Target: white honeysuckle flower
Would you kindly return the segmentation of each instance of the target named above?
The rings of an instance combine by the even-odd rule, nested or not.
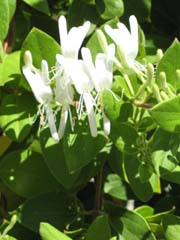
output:
[[[79,61],[76,61],[72,69],[71,74],[72,81],[76,89],[76,90],[80,95],[80,97],[78,109],[78,115],[79,119],[81,117],[83,104],[84,103],[86,110],[87,115],[89,123],[91,135],[94,137],[98,136],[97,135],[96,116],[94,110],[94,101],[93,97],[91,93],[94,87],[93,83],[91,80],[90,76],[89,76],[84,63],[82,60],[77,60]]]
[[[88,32],[90,27],[90,23],[91,22],[87,21],[81,26],[77,27],[72,27],[67,33],[67,25],[66,18],[63,16],[61,16],[58,21],[61,47],[62,54],[57,54],[61,56],[58,57],[59,62],[68,73],[71,69],[71,65],[73,64],[74,60],[77,60],[80,47],[81,47],[82,43]]]
[[[73,103],[74,94],[72,86],[72,81],[70,76],[71,74],[71,70],[76,61],[78,61],[78,56],[79,50],[86,35],[89,30],[90,26],[90,22],[86,21],[83,25],[78,27],[74,27],[67,31],[67,24],[65,16],[61,16],[58,21],[61,49],[62,53],[56,55],[55,80],[56,87],[55,88],[55,94],[57,102],[61,105],[61,115],[59,128],[58,132],[60,140],[63,137],[65,129],[67,123],[68,115],[70,116],[70,120],[72,131],[74,127],[71,114],[70,104],[71,106]]]
[[[65,129],[67,123],[68,115],[70,116],[70,120],[72,131],[74,127],[72,119],[70,105],[72,105],[73,104],[74,92],[71,82],[67,82],[69,78],[65,76],[65,74],[61,75],[63,76],[58,75],[60,76],[57,75],[55,79],[56,80],[55,91],[56,100],[61,107],[61,115],[59,128],[58,133],[60,139],[63,137]]]
[[[138,23],[136,17],[133,15],[132,14],[129,18],[130,28],[130,32],[127,28],[123,23],[118,23],[117,26],[119,28],[115,29],[112,29],[109,25],[105,25],[105,28],[104,28],[106,32],[112,39],[116,44],[116,45],[120,47],[124,54],[127,62],[130,66],[135,64],[135,58],[137,57],[138,51]]]
[[[55,120],[52,108],[51,107],[51,102],[53,98],[53,94],[52,90],[50,86],[49,72],[48,67],[48,63],[44,60],[42,60],[41,65],[41,70],[38,69],[33,66],[31,51],[26,51],[24,56],[25,64],[22,68],[23,73],[30,86],[35,97],[38,102],[39,102],[43,109],[42,113],[45,112],[52,137],[57,141],[59,140],[58,134],[56,129]]]
[[[112,85],[113,75],[113,64],[115,52],[115,48],[114,44],[110,44],[107,48],[107,53],[98,53],[96,56],[95,61],[95,65],[93,62],[90,50],[87,48],[82,48],[82,52],[81,50],[83,60],[84,60],[85,65],[88,72],[94,85],[95,89],[97,93],[104,91],[106,89],[111,89]]]
[[[87,71],[89,74],[94,85],[95,89],[97,93],[97,98],[99,98],[101,103],[101,108],[103,120],[104,131],[106,135],[109,135],[110,131],[110,122],[104,112],[101,99],[101,94],[104,90],[108,90],[112,93],[111,89],[112,85],[113,75],[113,63],[115,52],[115,48],[114,44],[110,44],[107,48],[107,53],[98,53],[95,59],[95,64],[93,63],[91,53],[89,49],[87,48],[82,48],[82,55]]]

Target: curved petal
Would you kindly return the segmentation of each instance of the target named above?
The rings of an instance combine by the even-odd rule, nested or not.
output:
[[[131,15],[129,19],[130,27],[131,34],[132,38],[132,42],[134,45],[134,51],[136,52],[136,56],[137,56],[138,50],[138,23],[136,17],[133,15]]]
[[[84,63],[82,60],[79,60],[75,62],[71,72],[71,77],[74,85],[76,89],[79,94],[82,94],[86,92],[91,92],[93,90],[94,86],[87,71],[86,70]]]
[[[62,53],[67,49],[63,49],[66,47],[67,37],[67,25],[66,18],[64,16],[60,16],[60,18],[58,20],[58,24],[59,30],[60,40]]]
[[[45,104],[44,107],[48,122],[49,130],[50,128],[51,136],[52,136],[54,140],[59,141],[59,137],[57,131],[55,123],[55,120],[53,112],[51,106],[49,104]]]
[[[50,102],[52,99],[52,91],[50,87],[51,86],[46,85],[43,80],[41,76],[39,71],[38,70],[34,71],[33,72],[29,66],[23,66],[22,70],[31,88],[36,99],[39,103],[44,104],[46,102]]]
[[[67,47],[66,54],[71,55],[68,57],[73,57],[77,59],[79,50],[86,35],[89,30],[90,26],[90,22],[88,21],[86,21],[82,26],[76,27],[71,28],[68,34]]]
[[[105,25],[104,29],[105,29],[106,32],[117,45],[118,45],[121,40],[121,35],[119,31],[119,29],[112,29],[109,25]]]
[[[48,64],[46,60],[42,60],[41,65],[41,71],[42,79],[44,82],[44,83],[48,85],[50,83],[49,74],[49,69]]]
[[[110,133],[111,125],[110,121],[105,114],[103,110],[102,114],[103,120],[103,125],[104,133],[107,135],[111,134]]]
[[[68,114],[68,110],[69,106],[68,105],[64,105],[62,108],[61,113],[60,123],[58,131],[59,140],[60,138],[61,140],[64,134],[67,122]]]
[[[94,137],[98,136],[97,135],[96,117],[96,115],[95,115],[93,107],[94,103],[92,95],[88,93],[84,93],[86,94],[83,94],[83,98],[87,112],[88,119],[90,128],[91,135]]]

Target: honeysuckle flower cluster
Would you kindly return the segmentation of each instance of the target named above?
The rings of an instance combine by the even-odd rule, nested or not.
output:
[[[61,16],[58,21],[59,29],[61,52],[56,55],[56,63],[53,69],[53,77],[51,76],[48,68],[48,64],[46,60],[42,60],[41,65],[41,69],[37,69],[33,64],[32,56],[30,51],[26,51],[24,56],[25,64],[22,70],[33,92],[36,99],[40,105],[39,112],[49,127],[52,136],[57,142],[63,137],[68,119],[69,119],[72,131],[74,131],[74,118],[80,120],[84,114],[87,115],[91,136],[96,137],[98,133],[96,116],[97,112],[101,115],[103,122],[103,128],[106,135],[110,134],[111,123],[105,113],[102,98],[103,91],[109,90],[116,99],[115,94],[111,91],[113,80],[113,64],[118,68],[125,80],[133,97],[137,97],[141,95],[144,90],[149,86],[153,76],[149,71],[153,72],[153,67],[147,68],[136,61],[138,53],[138,24],[135,16],[130,16],[129,20],[130,26],[130,32],[123,23],[118,23],[116,29],[112,29],[109,25],[105,25],[104,29],[113,42],[108,44],[105,36],[101,30],[97,31],[98,38],[102,48],[102,53],[98,53],[93,61],[90,49],[81,46],[90,28],[90,22],[86,21],[82,26],[73,27],[67,32],[67,25],[65,17]],[[137,94],[135,94],[130,80],[125,70],[130,67],[139,77],[142,81],[142,85]],[[76,100],[76,116],[73,116],[71,110]],[[56,114],[59,109],[60,113],[60,123],[56,119]],[[114,55],[117,48],[119,59]],[[80,96],[77,102],[77,95]],[[82,57],[78,58],[80,54]]]

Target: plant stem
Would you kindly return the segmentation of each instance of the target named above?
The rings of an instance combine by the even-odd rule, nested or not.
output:
[[[98,214],[101,210],[102,206],[102,192],[103,176],[103,169],[102,167],[96,177],[95,181],[96,187],[95,201],[95,205],[94,203],[95,206],[94,209]]]

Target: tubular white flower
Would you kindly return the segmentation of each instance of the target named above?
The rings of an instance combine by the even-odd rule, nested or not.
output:
[[[84,39],[90,27],[90,22],[88,21],[85,22],[82,26],[76,27],[71,28],[69,32],[67,32],[67,25],[66,18],[63,16],[61,16],[58,21],[61,47],[62,54],[61,57],[57,57],[60,59],[61,59],[60,64],[63,65],[66,71],[70,71],[71,70],[71,66],[73,63],[73,61],[78,59],[78,53]]]
[[[82,111],[82,106],[83,102],[84,102],[89,123],[91,135],[94,137],[98,136],[97,135],[96,116],[94,110],[94,100],[92,95],[91,92],[92,91],[94,87],[93,83],[90,78],[87,71],[84,63],[82,60],[78,60],[74,65],[71,72],[71,77],[74,85],[77,91],[80,95],[79,108],[78,112],[79,118],[80,118]]]
[[[73,104],[74,92],[72,87],[71,82],[68,81],[69,78],[64,74],[61,76],[56,75],[56,81],[55,94],[57,102],[61,105],[61,114],[60,123],[58,131],[58,134],[60,139],[63,137],[67,122],[68,116],[69,115],[70,115],[70,119],[72,131],[74,127],[72,123],[72,119],[71,114],[70,105]]]
[[[97,54],[95,61],[95,66],[93,63],[91,54],[89,49],[87,48],[82,48],[82,56],[85,63],[85,68],[86,66],[87,71],[91,77],[91,79],[98,94],[97,96],[101,99],[101,95],[104,90],[110,90],[112,86],[113,74],[113,63],[115,52],[115,48],[114,44],[110,44],[107,48],[107,52],[106,54],[102,53]],[[110,132],[110,122],[106,115],[105,115],[102,104],[102,102],[100,99],[101,104],[101,108],[103,120],[104,130],[104,131],[107,136]]]
[[[78,61],[78,56],[79,50],[86,35],[90,27],[90,22],[86,21],[82,26],[76,27],[71,28],[69,32],[67,30],[67,24],[65,16],[61,16],[58,21],[60,39],[61,47],[62,54],[57,54],[56,57],[57,63],[56,61],[55,74],[56,83],[55,92],[56,99],[61,106],[61,116],[59,128],[58,133],[60,138],[62,138],[64,133],[65,129],[67,123],[68,115],[70,116],[71,128],[74,128],[71,114],[70,105],[73,104],[73,100],[74,94],[72,86],[71,74],[71,70],[76,61]]]
[[[33,66],[32,60],[32,56],[30,51],[26,51],[24,59],[25,59],[25,66],[23,66],[22,70],[29,84],[36,99],[41,105],[44,109],[47,117],[48,123],[52,137],[56,140],[58,141],[59,139],[56,128],[54,115],[51,106],[51,102],[53,97],[53,93],[51,88],[49,84],[50,83],[49,76],[48,63],[44,60],[42,60],[41,65],[41,70],[38,69]]]
[[[81,51],[83,59],[85,63],[86,68],[90,76],[95,88],[98,93],[101,92],[106,89],[111,89],[112,85],[113,73],[113,63],[115,52],[115,48],[114,44],[110,44],[107,48],[107,54],[101,53],[97,54],[95,61],[95,66],[92,60],[92,58],[90,50],[87,48],[82,48],[82,51]]]
[[[118,28],[116,29],[112,29],[110,26],[106,25],[105,24],[105,28],[104,28],[106,32],[112,39],[122,50],[125,56],[127,63],[130,65],[134,64],[134,61],[138,53],[138,23],[136,17],[133,15],[131,15],[129,19],[130,27],[130,32],[127,28],[123,23],[119,23],[117,24]]]

